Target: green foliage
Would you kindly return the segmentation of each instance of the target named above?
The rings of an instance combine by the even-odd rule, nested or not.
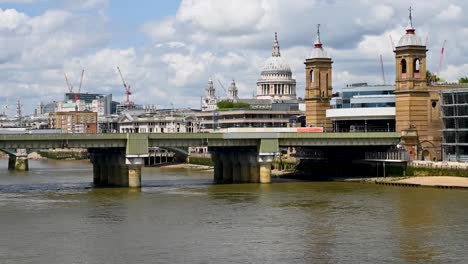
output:
[[[218,109],[222,110],[225,109],[250,109],[251,107],[249,104],[241,102],[233,102],[226,100],[221,100],[223,101],[219,101],[217,104]]]
[[[462,77],[458,80],[459,82],[459,84],[468,84],[468,77]]]
[[[387,165],[385,169],[386,176],[394,177],[397,176],[404,176],[405,168],[402,166],[389,166]]]
[[[275,161],[274,164],[274,168],[281,171],[294,171],[296,168],[297,163],[295,162],[282,160],[281,162],[279,161]]]
[[[433,83],[439,82],[442,80],[439,77],[428,70],[426,71],[427,79],[428,84]]]
[[[468,170],[458,169],[453,168],[453,169],[430,168],[426,168],[408,167],[406,171],[406,175],[409,176],[451,176],[464,177],[468,177]]]
[[[213,162],[211,158],[203,157],[189,157],[187,162],[190,164],[198,165],[211,166],[211,167],[214,166]]]

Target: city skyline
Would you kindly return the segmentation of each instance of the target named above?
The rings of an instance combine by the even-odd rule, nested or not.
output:
[[[0,4],[0,37],[1,41],[0,66],[0,105],[9,97],[10,106],[18,96],[22,100],[25,114],[30,113],[40,101],[61,100],[67,89],[63,75],[65,71],[76,87],[82,67],[86,70],[82,93],[112,93],[116,101],[124,101],[124,91],[115,66],[120,66],[133,89],[133,101],[143,104],[155,104],[161,107],[169,107],[171,102],[178,107],[198,107],[207,81],[210,76],[227,86],[231,79],[236,79],[240,97],[252,97],[263,63],[270,56],[274,32],[278,32],[282,54],[290,64],[297,83],[298,96],[304,96],[304,61],[312,52],[316,24],[322,24],[322,42],[333,60],[334,91],[348,83],[359,82],[382,83],[379,55],[383,56],[387,82],[394,82],[394,56],[388,35],[396,42],[403,34],[408,21],[408,1],[382,1],[378,4],[372,4],[367,1],[355,1],[351,3],[331,3],[319,1],[179,1],[143,1],[137,5],[126,6],[123,2],[99,0],[83,1],[79,4],[68,1],[2,0]],[[463,40],[468,34],[468,20],[462,16],[468,5],[460,1],[431,1],[431,5],[414,2],[414,26],[424,41],[428,36],[428,70],[437,73],[442,43],[447,39],[446,52],[440,76],[450,82],[465,76],[467,44]],[[225,96],[223,89],[217,89],[218,95]]]

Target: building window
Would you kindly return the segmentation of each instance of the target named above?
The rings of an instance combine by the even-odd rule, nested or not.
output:
[[[314,81],[314,73],[312,69],[310,72],[310,84],[313,85]]]
[[[420,78],[420,61],[417,57],[415,60],[414,58],[413,64],[414,74],[414,78]]]
[[[401,72],[402,74],[406,74],[407,72],[407,64],[405,59],[402,59],[401,62]]]

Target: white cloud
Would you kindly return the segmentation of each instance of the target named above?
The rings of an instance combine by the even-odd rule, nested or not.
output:
[[[383,0],[378,2],[368,0],[346,1],[304,0],[235,0],[182,0],[177,12],[126,30],[134,30],[147,37],[143,43],[140,39],[111,42],[109,36],[122,29],[105,10],[113,1],[102,0],[68,1],[57,6],[68,11],[52,9],[35,16],[12,9],[0,11],[0,88],[3,96],[21,96],[33,106],[40,100],[60,100],[66,87],[63,76],[64,70],[76,84],[82,68],[86,70],[83,88],[85,92],[113,93],[117,101],[124,100],[124,91],[115,66],[120,66],[133,90],[133,100],[140,103],[155,104],[168,107],[170,102],[178,106],[199,107],[199,98],[203,94],[207,79],[211,76],[227,87],[232,78],[236,79],[242,97],[250,97],[265,60],[270,56],[274,32],[278,32],[282,54],[290,64],[298,85],[298,94],[303,97],[304,77],[304,60],[311,53],[317,24],[322,24],[322,42],[334,61],[333,86],[337,91],[348,83],[358,82],[381,83],[379,55],[383,54],[387,83],[394,79],[394,55],[391,49],[389,34],[396,43],[403,34],[408,21],[408,2],[404,0]],[[467,73],[468,47],[468,20],[461,15],[468,7],[468,3],[457,1],[433,0],[430,4],[415,2],[413,16],[418,35],[424,40],[429,36],[428,66],[431,71],[437,71],[442,41],[447,40],[446,52],[441,76],[448,80],[455,80]],[[218,94],[223,94],[221,86],[216,83]]]
[[[176,18],[179,21],[191,24],[199,28],[204,31],[221,34],[234,34],[254,32],[256,26],[260,21],[264,13],[264,9],[261,1],[241,0],[231,1],[207,0],[186,0],[181,2]]]
[[[444,80],[451,83],[458,82],[458,79],[462,77],[467,77],[468,75],[468,64],[462,64],[460,65],[447,65],[447,67],[440,73],[440,77]]]
[[[173,19],[167,19],[161,22],[157,21],[149,22],[144,24],[142,28],[142,31],[149,36],[155,41],[158,42],[165,41],[169,40],[174,37],[176,31]]]
[[[17,11],[13,9],[9,9],[3,10],[0,7],[0,32],[3,31],[7,31],[5,30],[11,31],[16,29],[22,25],[24,25],[28,18],[25,14],[17,12]]]
[[[446,9],[442,10],[437,16],[436,19],[442,21],[455,21],[460,19],[464,16],[463,11],[461,7],[453,4],[449,4]]]

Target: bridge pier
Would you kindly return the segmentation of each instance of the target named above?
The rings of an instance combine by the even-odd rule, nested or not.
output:
[[[9,170],[24,171],[28,171],[29,167],[28,154],[26,149],[17,149],[15,154],[9,154],[9,158],[8,167]]]
[[[128,166],[128,187],[133,188],[140,188],[141,186],[141,170],[144,165],[144,158],[138,157],[127,157],[126,159],[126,163]]]
[[[90,149],[90,158],[93,165],[93,182],[95,186],[102,187],[124,187],[137,188],[141,187],[141,168],[144,163],[144,158],[126,158],[125,154],[125,150],[117,149],[112,150],[98,149]]]
[[[260,183],[266,184],[267,183],[271,183],[271,167],[273,163],[274,159],[274,155],[266,155],[260,154],[258,157],[258,162],[260,166]]]
[[[271,167],[274,156],[272,155],[257,155],[259,154],[249,149],[227,148],[217,148],[211,152],[212,159],[214,164],[214,182],[227,184],[232,183],[271,183]]]

